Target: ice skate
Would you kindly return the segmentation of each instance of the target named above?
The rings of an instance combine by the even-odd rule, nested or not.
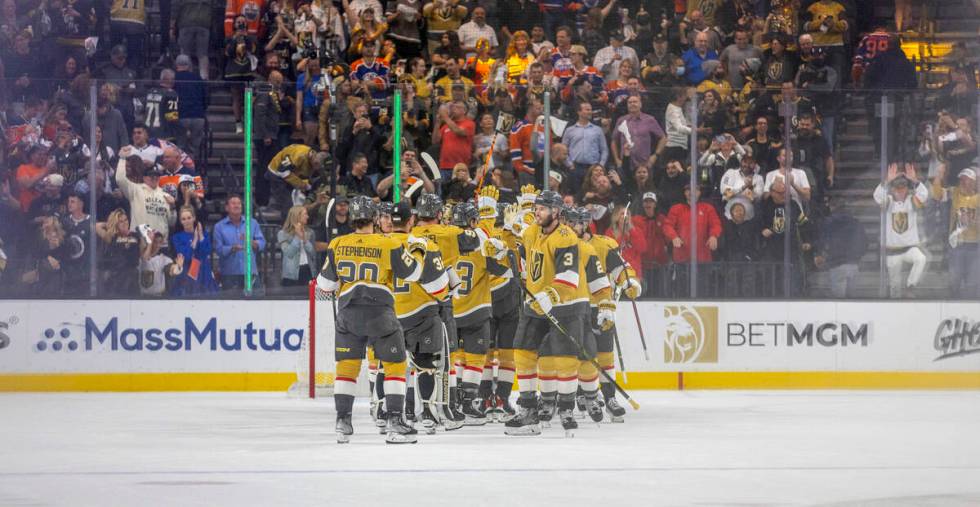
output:
[[[587,398],[587,412],[589,416],[594,422],[599,423],[603,420],[603,403],[598,398],[594,397],[590,399]]]
[[[566,438],[574,438],[574,430],[578,429],[578,424],[575,418],[572,410],[563,410],[559,412],[559,416]]]
[[[388,414],[386,425],[386,443],[392,444],[417,443],[417,430],[406,424],[403,420],[401,414],[395,413]]]
[[[537,409],[533,408],[521,408],[518,414],[505,423],[505,434],[512,436],[529,436],[540,435],[541,429],[538,419]]]
[[[465,417],[452,411],[452,409],[448,406],[443,407],[443,416],[440,423],[445,431],[451,431],[456,430],[462,427]],[[458,416],[460,419],[456,420]]]
[[[553,399],[542,398],[540,406],[539,405],[537,416],[542,428],[550,428],[550,422],[554,415],[555,414],[557,401]]]
[[[387,414],[384,408],[384,401],[382,400],[376,402],[372,401],[370,412],[376,427],[378,428],[379,434],[386,434]]]
[[[509,397],[502,397],[498,396],[496,397],[498,404],[498,416],[500,422],[507,422],[516,416],[516,411],[510,403],[509,401]]]
[[[607,398],[605,402],[605,410],[610,416],[610,421],[614,423],[624,423],[624,416],[626,412],[625,408],[619,404],[617,398]]]
[[[335,427],[337,438],[337,443],[342,444],[349,443],[349,438],[353,433],[353,429],[350,414],[344,415],[338,415]]]
[[[436,432],[439,422],[435,415],[432,412],[427,404],[424,405],[420,420],[424,432],[429,435],[437,433]]]
[[[465,418],[463,422],[464,426],[481,426],[487,424],[487,417],[481,410],[482,400],[468,396],[464,398],[462,406],[462,413]]]
[[[576,419],[584,419],[589,409],[589,404],[584,394],[576,394],[576,410],[572,412]]]

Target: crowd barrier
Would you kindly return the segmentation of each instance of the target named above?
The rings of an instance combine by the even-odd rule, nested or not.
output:
[[[980,308],[976,304],[943,302],[842,302],[784,301],[732,302],[692,301],[688,302],[642,301],[635,306],[621,304],[617,313],[617,326],[626,369],[618,374],[628,389],[980,389]],[[301,347],[309,322],[306,301],[171,301],[164,305],[153,301],[29,301],[0,301],[0,391],[285,391],[296,379],[297,362],[307,360]],[[320,335],[332,340],[330,314],[318,314]],[[648,356],[646,360],[637,324],[642,325]],[[332,347],[332,343],[320,342],[317,347]]]

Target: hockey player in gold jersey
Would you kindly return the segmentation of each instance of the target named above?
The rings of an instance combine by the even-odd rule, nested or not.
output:
[[[588,329],[590,294],[596,291],[588,285],[592,280],[599,289],[604,277],[587,249],[582,248],[579,239],[569,227],[558,222],[562,199],[555,191],[543,191],[535,200],[536,223],[523,232],[527,290],[533,297],[526,301],[526,308],[518,326],[515,343],[515,360],[518,372],[520,414],[506,423],[506,433],[510,435],[539,435],[538,403],[535,394],[535,381],[538,377],[555,379],[557,397],[551,394],[542,386],[542,408],[547,409],[556,406],[564,429],[568,433],[578,427],[573,415],[578,378],[580,349],[577,344],[557,330],[543,317],[547,312],[554,316],[565,331],[581,343],[589,356],[595,355],[595,341]]]
[[[441,377],[449,371],[445,367],[449,360],[444,327],[439,312],[439,305],[449,297],[449,279],[437,245],[432,240],[424,239],[427,244],[427,253],[420,282],[396,282],[394,289],[396,314],[404,332],[407,349],[413,364],[419,370],[416,378],[420,397],[423,402],[422,424],[427,433],[434,433],[440,421],[437,404],[441,402]],[[389,218],[393,231],[390,236],[402,242],[407,242],[415,219],[408,201],[403,201],[391,206]],[[448,424],[447,429],[453,429],[458,426]],[[406,415],[410,412],[406,404]]]
[[[455,270],[455,265],[461,254],[469,253],[480,248],[480,238],[472,231],[465,231],[455,226],[442,224],[444,204],[438,195],[425,193],[421,195],[416,204],[417,223],[411,231],[414,236],[428,239],[437,245],[448,274],[451,293],[460,289],[461,281]],[[459,411],[463,400],[456,387],[461,366],[456,364],[456,360],[459,356],[458,348],[459,342],[456,324],[453,314],[453,303],[450,299],[439,304],[440,316],[446,328],[450,350],[455,356],[449,378],[450,399],[454,402],[446,407],[448,418],[460,423],[466,418]]]
[[[522,297],[517,277],[519,272],[517,257],[518,238],[513,232],[497,226],[503,224],[504,215],[498,202],[499,192],[496,187],[489,185],[479,189],[477,200],[477,205],[480,216],[480,228],[491,238],[501,241],[507,249],[506,255],[499,261],[508,268],[504,275],[490,277],[492,308],[490,327],[491,339],[494,349],[488,352],[480,388],[481,397],[487,400],[486,406],[487,418],[496,421],[505,422],[516,414],[509,401],[512,390],[516,372],[513,347]]]
[[[334,395],[337,417],[336,429],[338,442],[346,443],[353,432],[351,418],[357,379],[367,346],[373,346],[387,374],[385,381],[387,416],[387,443],[415,443],[417,432],[403,421],[406,362],[404,335],[394,312],[394,288],[397,283],[421,280],[428,244],[423,240],[409,236],[404,243],[394,238],[374,233],[375,204],[365,197],[359,196],[351,200],[349,215],[356,232],[336,238],[328,246],[326,262],[317,279],[317,288],[333,295],[338,299],[335,345],[336,372]]]
[[[618,243],[608,236],[592,234],[589,227],[592,220],[592,213],[587,208],[575,208],[568,213],[568,222],[582,241],[594,250],[601,269],[608,277],[611,287],[616,287],[632,299],[639,297],[641,289],[634,270],[621,256]],[[625,410],[616,399],[614,386],[601,376],[591,363],[583,361],[580,366],[579,375],[579,384],[582,395],[578,402],[579,407],[588,413],[597,423],[603,419],[602,405],[597,400],[596,391],[601,384],[605,408],[613,422],[623,422]],[[593,295],[591,302],[592,308],[592,319],[596,326],[594,330],[597,346],[597,361],[610,377],[615,377],[614,356],[615,304],[607,291]]]
[[[453,311],[462,350],[457,351],[457,368],[462,367],[461,391],[463,395],[462,412],[465,417],[464,425],[481,425],[486,423],[483,399],[478,396],[478,389],[481,382],[488,349],[491,341],[490,326],[492,298],[491,293],[491,276],[503,276],[509,270],[497,260],[506,256],[506,249],[500,240],[490,238],[484,230],[478,228],[479,214],[477,207],[472,202],[463,202],[453,207],[453,224],[468,233],[475,233],[481,240],[482,248],[460,254],[454,266],[461,282],[453,297]]]

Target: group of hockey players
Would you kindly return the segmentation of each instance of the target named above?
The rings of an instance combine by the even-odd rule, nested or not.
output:
[[[622,422],[626,411],[616,398],[614,378],[615,305],[618,297],[637,298],[642,290],[634,272],[621,256],[615,239],[591,233],[589,209],[564,206],[559,193],[522,186],[518,204],[499,205],[497,188],[482,186],[473,200],[448,206],[434,193],[419,196],[414,210],[406,199],[396,204],[376,203],[362,195],[349,200],[349,215],[355,232],[332,240],[316,287],[336,299],[335,394],[337,442],[347,443],[354,430],[351,421],[357,378],[367,356],[372,395],[371,416],[388,443],[416,443],[418,424],[428,434],[499,421],[508,435],[539,435],[556,414],[567,437],[573,435],[579,417]],[[515,408],[509,403],[516,376],[519,393]]]

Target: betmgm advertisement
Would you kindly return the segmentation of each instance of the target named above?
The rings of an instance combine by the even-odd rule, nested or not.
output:
[[[621,304],[616,315],[618,336],[627,374],[627,389],[728,388],[980,388],[980,308],[974,304],[927,302],[638,302],[635,314],[632,305]],[[309,360],[303,343],[308,337],[308,305],[302,301],[0,301],[0,390],[286,390],[296,379],[297,365]],[[331,356],[332,328],[329,312],[320,312],[318,326],[322,351]]]

